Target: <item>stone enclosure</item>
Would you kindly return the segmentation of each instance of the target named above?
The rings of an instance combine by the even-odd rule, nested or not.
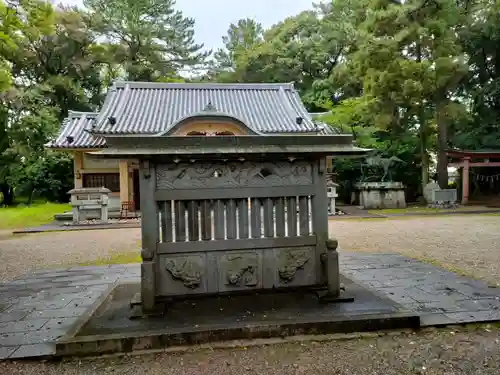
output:
[[[130,157],[140,159],[140,177],[142,224],[141,304],[144,312],[152,312],[162,307],[164,302],[174,298],[200,295],[295,288],[325,288],[328,297],[337,298],[340,293],[337,241],[328,239],[328,206],[326,184],[326,156],[331,154],[356,155],[364,152],[352,146],[351,136],[249,136],[199,137],[107,137],[108,148],[98,154],[118,158]]]
[[[99,188],[76,188],[69,191],[68,193],[71,197],[72,215],[74,224],[79,224],[81,221],[86,220],[91,217],[96,217],[100,218],[101,222],[108,222],[108,213],[109,195],[111,191],[104,187]]]
[[[365,209],[381,209],[406,208],[405,189],[403,184],[399,182],[360,182],[355,185],[356,189],[354,200],[358,205]]]

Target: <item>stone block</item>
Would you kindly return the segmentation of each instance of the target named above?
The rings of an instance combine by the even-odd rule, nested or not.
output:
[[[357,190],[356,195],[357,199],[356,200],[357,204],[365,209],[381,209],[402,208],[406,207],[404,184],[397,182],[362,182],[355,185]]]
[[[79,315],[74,317],[54,318],[48,320],[46,324],[44,324],[41,328],[42,331],[57,330],[68,330],[74,326],[80,319]]]
[[[61,330],[57,330],[43,331],[37,331],[21,332],[0,334],[0,343],[5,346],[14,346],[36,344],[47,343],[54,342],[63,336],[66,332],[66,330]]]
[[[25,319],[47,319],[71,317],[77,317],[82,315],[89,309],[85,307],[66,307],[68,308],[61,309],[38,311],[31,312],[30,314],[26,315]]]
[[[449,318],[454,319],[458,323],[476,323],[483,322],[500,321],[500,311],[495,310],[493,311],[473,311],[450,313],[445,313]]]
[[[16,311],[5,312],[0,314],[0,323],[14,322],[22,319],[32,311],[30,310],[14,310]]]
[[[9,333],[22,332],[35,331],[41,328],[44,324],[49,321],[46,319],[29,319],[31,320],[26,320],[14,322],[0,323],[0,334]]]
[[[10,357],[19,347],[20,346],[8,346],[10,347],[4,346],[0,346],[0,360],[4,360]]]
[[[89,280],[85,281],[76,282],[72,282],[67,285],[71,286],[91,286],[96,285],[111,284],[115,283],[118,279],[118,276],[110,277],[107,277],[107,276],[100,279]]]
[[[450,317],[445,314],[439,313],[427,313],[429,314],[424,314],[420,315],[420,323],[421,327],[437,326],[444,325],[452,325],[457,324],[457,321]]]
[[[54,343],[42,343],[40,344],[22,345],[10,355],[9,359],[26,358],[40,357],[54,355],[56,352],[56,348]]]

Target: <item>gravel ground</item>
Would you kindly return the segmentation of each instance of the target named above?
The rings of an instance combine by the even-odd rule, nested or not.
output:
[[[432,261],[452,271],[466,274],[493,284],[500,285],[500,216],[486,215],[452,215],[448,216],[420,217],[404,217],[400,219],[394,219],[330,220],[330,234],[339,240],[339,247],[344,250],[375,253],[384,253],[393,252],[427,261]]]
[[[67,265],[79,264],[111,256],[115,253],[129,252],[140,249],[140,229],[122,229],[62,232],[31,234],[10,237],[6,239],[0,238],[0,282],[25,275],[31,271],[43,268],[63,267]]]
[[[211,374],[224,375],[257,374],[262,375],[297,374],[317,375],[321,374],[380,375],[407,375],[411,374],[452,375],[472,374],[477,375],[500,374],[500,333],[496,328],[472,327],[471,328],[447,329],[425,331],[418,334],[408,334],[337,341],[317,342],[311,341],[245,348],[210,350],[203,350],[181,353],[168,353],[130,357],[99,359],[88,359],[57,363],[47,363],[11,362],[0,363],[0,374],[47,375],[99,375],[103,374],[138,375],[180,375]]]
[[[412,257],[437,262],[447,268],[463,272],[496,284],[500,282],[500,251],[498,247],[500,240],[500,216],[480,215],[463,215],[455,216],[418,217],[395,219],[330,220],[330,234],[339,239],[341,249],[366,252],[397,252]],[[44,267],[59,267],[71,264],[78,264],[113,255],[112,254],[138,250],[140,241],[140,228],[127,229],[101,230],[31,234],[15,237],[0,237],[0,282],[21,276],[32,270]]]

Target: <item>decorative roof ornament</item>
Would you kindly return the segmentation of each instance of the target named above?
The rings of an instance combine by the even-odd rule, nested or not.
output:
[[[215,106],[213,105],[211,101],[209,101],[203,110],[203,111],[210,112],[216,112],[217,110]]]

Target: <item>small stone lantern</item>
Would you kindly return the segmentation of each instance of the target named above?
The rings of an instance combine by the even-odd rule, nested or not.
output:
[[[339,185],[331,181],[327,181],[327,188],[328,206],[328,210],[330,215],[336,215],[336,205],[335,201],[338,196],[337,191],[338,190],[336,190]]]

